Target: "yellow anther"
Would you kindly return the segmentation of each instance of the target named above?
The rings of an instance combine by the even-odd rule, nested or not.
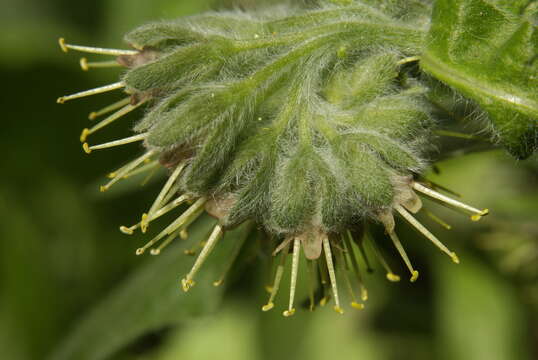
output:
[[[294,315],[295,313],[295,308],[292,308],[292,309],[284,311],[283,314],[285,317],[289,317]]]
[[[66,100],[65,101],[65,97],[60,97],[57,99],[57,103],[60,104],[64,104]]]
[[[274,304],[275,303],[271,302],[263,306],[262,307],[262,311],[266,312],[269,311],[274,308]]]
[[[180,232],[180,238],[183,240],[187,240],[189,235],[188,234],[188,233],[187,229],[182,229]]]
[[[188,292],[195,284],[195,282],[193,280],[189,279],[182,279],[181,282],[183,291],[186,292]]]
[[[145,250],[144,248],[138,248],[136,251],[136,255],[139,256],[143,254],[144,254]]]
[[[265,291],[269,293],[271,293],[273,291],[273,287],[269,285],[266,285],[265,287]]]
[[[475,222],[479,221],[484,216],[488,215],[489,213],[489,209],[483,209],[479,214],[475,214],[471,216],[471,220]]]
[[[454,252],[451,253],[451,258],[454,263],[459,264],[460,262],[460,261],[456,253]]]
[[[366,288],[365,287],[361,287],[361,298],[363,301],[367,301],[368,299],[368,292]]]
[[[142,215],[140,225],[141,223],[141,229],[142,233],[146,233],[147,229],[149,225],[148,219],[148,215],[147,213],[143,213]]]
[[[151,249],[150,252],[151,255],[155,256],[160,255],[161,251],[160,249]]]
[[[419,276],[419,272],[416,270],[414,270],[412,274],[412,276],[410,280],[411,282],[415,282],[418,278]]]
[[[393,273],[387,273],[386,276],[387,279],[392,282],[399,282],[400,280],[400,276],[397,275]]]
[[[214,287],[218,287],[222,285],[224,281],[221,278],[220,280],[214,281],[213,284]]]
[[[115,178],[117,175],[115,172],[112,172],[108,174],[107,177],[111,179]]]
[[[363,310],[365,306],[363,305],[365,304],[361,304],[356,302],[352,302],[351,305],[354,308],[358,310]]]
[[[87,71],[89,70],[88,63],[87,59],[84,57],[80,59],[80,64],[81,68],[83,71]]]
[[[83,129],[81,134],[80,137],[80,141],[83,143],[85,143],[87,139],[87,138],[90,134],[90,130],[88,128],[84,128],[86,129]]]
[[[319,305],[322,307],[324,307],[327,303],[329,299],[328,297],[324,297],[320,300]]]
[[[184,254],[189,256],[193,256],[196,255],[196,252],[192,250],[184,250]]]
[[[67,53],[68,52],[68,48],[66,47],[65,40],[64,38],[59,38],[58,40],[59,46],[60,46],[62,51]]]
[[[344,314],[344,310],[339,306],[335,306],[333,307],[334,311],[335,311],[340,314]]]
[[[94,120],[99,116],[97,112],[92,112],[88,115],[88,119],[90,120]]]
[[[105,185],[101,185],[100,188],[100,192],[106,192],[109,188],[109,187]]]
[[[85,142],[84,144],[83,142],[83,147],[82,145],[84,151],[86,152],[84,153],[90,154],[92,151],[89,146],[89,144]]]
[[[127,235],[131,235],[135,232],[130,228],[125,226],[120,226],[120,231],[125,234]]]

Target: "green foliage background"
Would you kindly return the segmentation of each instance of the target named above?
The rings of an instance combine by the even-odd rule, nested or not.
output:
[[[186,295],[181,292],[177,281],[194,260],[181,254],[188,242],[171,248],[159,257],[134,257],[134,250],[145,241],[140,237],[126,237],[117,232],[118,224],[131,224],[159,189],[155,184],[137,192],[139,183],[104,195],[97,191],[105,173],[123,162],[130,154],[129,148],[84,155],[77,136],[86,124],[86,113],[110,102],[110,96],[99,97],[59,107],[54,100],[66,92],[98,86],[116,80],[117,70],[80,72],[75,56],[62,54],[55,43],[60,35],[77,43],[119,47],[124,33],[146,21],[189,14],[230,5],[232,1],[192,0],[103,0],[90,2],[59,0],[3,0],[0,15],[0,64],[2,123],[0,134],[1,165],[0,190],[0,343],[2,358],[13,360],[38,359],[224,359],[325,359],[331,357],[371,359],[530,359],[538,357],[538,284],[538,161],[536,157],[517,163],[502,151],[473,154],[440,162],[441,173],[431,178],[461,193],[467,202],[490,208],[493,214],[477,225],[442,209],[435,210],[455,227],[451,232],[434,229],[460,255],[461,265],[454,265],[412,231],[402,236],[422,273],[419,283],[386,284],[380,272],[367,277],[371,299],[362,313],[349,309],[343,317],[323,308],[312,314],[302,310],[293,319],[284,319],[278,312],[262,313],[259,309],[266,297],[262,290],[267,278],[260,261],[249,262],[237,272],[225,294],[210,286],[226,254],[225,246],[199,280],[199,286]],[[203,220],[192,233],[191,243],[206,235]],[[119,125],[106,134],[109,139],[126,132]],[[284,303],[286,294],[283,290],[279,302]]]

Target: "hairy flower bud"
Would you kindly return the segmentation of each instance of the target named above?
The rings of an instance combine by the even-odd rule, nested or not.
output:
[[[176,238],[186,236],[186,227],[205,211],[219,220],[192,269],[181,282],[185,291],[194,285],[194,276],[226,230],[247,221],[254,221],[271,238],[278,239],[273,255],[280,254],[270,299],[264,310],[272,308],[288,252],[292,252],[292,279],[289,305],[285,315],[294,314],[294,296],[301,248],[309,262],[319,262],[314,268],[331,288],[324,288],[322,303],[333,297],[336,311],[342,312],[334,271],[340,271],[347,282],[348,260],[355,276],[360,289],[360,300],[351,289],[352,307],[360,308],[367,295],[355,255],[355,246],[364,254],[365,223],[381,223],[409,269],[413,282],[418,276],[395,232],[394,214],[399,215],[458,263],[457,257],[412,216],[423,207],[418,194],[460,209],[477,219],[488,213],[447,197],[420,176],[427,164],[426,155],[432,145],[436,123],[425,95],[428,90],[412,66],[424,45],[426,23],[422,20],[429,10],[429,6],[417,7],[405,17],[397,16],[393,7],[374,5],[367,1],[330,1],[308,10],[293,9],[293,16],[282,12],[242,13],[238,12],[212,13],[179,20],[145,25],[128,34],[125,39],[135,50],[94,49],[61,43],[62,48],[119,56],[117,62],[126,68],[121,81],[111,86],[61,98],[59,102],[123,87],[130,97],[95,114],[118,111],[90,129],[85,129],[81,137],[86,152],[142,140],[146,150],[143,155],[112,174],[105,190],[121,179],[162,165],[169,169],[170,176],[154,203],[137,224],[121,229],[129,234],[139,228],[145,233],[151,221],[187,202],[191,206],[137,253],[142,255],[148,248],[155,255]],[[134,128],[136,135],[101,145],[88,146],[88,136],[143,104],[148,104],[148,110]],[[391,281],[399,281],[372,241],[375,252]],[[316,301],[311,295],[311,309]]]

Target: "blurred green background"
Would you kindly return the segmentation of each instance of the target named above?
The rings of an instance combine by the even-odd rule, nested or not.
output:
[[[58,96],[116,81],[118,69],[80,72],[77,53],[62,54],[56,43],[60,35],[75,43],[121,48],[123,33],[142,23],[236,5],[259,5],[263,1],[172,0],[107,0],[85,1],[51,0],[2,0],[0,18],[0,78],[2,82],[0,148],[0,358],[14,360],[39,359],[300,359],[357,358],[365,360],[404,359],[471,359],[504,360],[538,358],[538,162],[535,158],[519,163],[499,151],[472,154],[439,163],[440,175],[432,174],[432,179],[461,193],[466,202],[491,209],[492,215],[477,224],[460,215],[430,205],[432,209],[455,227],[448,232],[425,218],[424,222],[461,257],[461,265],[456,265],[412,231],[401,236],[421,273],[420,282],[388,284],[380,270],[366,278],[371,297],[364,311],[347,310],[341,317],[327,307],[312,313],[301,311],[291,320],[279,315],[287,300],[286,287],[280,293],[277,311],[263,313],[258,309],[267,300],[263,290],[267,277],[264,260],[253,254],[242,254],[246,264],[232,274],[226,293],[209,285],[219,273],[226,249],[216,253],[215,264],[206,267],[197,286],[188,296],[181,292],[177,281],[194,261],[181,252],[189,243],[176,245],[159,257],[135,257],[133,251],[145,241],[141,236],[127,237],[118,232],[118,224],[132,224],[159,191],[156,182],[139,191],[140,181],[103,195],[96,191],[105,174],[132,156],[133,147],[87,155],[80,149],[79,133],[87,125],[86,114],[112,102],[112,96],[100,96],[60,106],[54,102]],[[209,219],[202,220],[192,231],[191,243],[205,235]],[[106,131],[103,140],[121,136],[132,125],[123,124]],[[395,257],[391,261],[403,276],[404,270]],[[136,116],[130,116],[127,122],[134,123]]]

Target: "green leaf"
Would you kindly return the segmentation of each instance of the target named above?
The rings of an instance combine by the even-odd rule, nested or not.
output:
[[[247,223],[229,232],[215,249],[215,253],[211,255],[197,279],[197,285],[187,294],[181,290],[179,279],[188,272],[193,263],[193,259],[185,256],[183,250],[188,248],[207,237],[211,222],[206,218],[195,225],[188,241],[183,241],[163,252],[160,256],[150,259],[148,263],[132,275],[86,316],[81,321],[51,359],[58,360],[68,359],[93,360],[105,359],[146,333],[183,322],[214,310],[221,298],[222,288],[212,286],[213,281],[217,280],[233,245],[239,238],[248,236],[250,227]]]
[[[534,1],[470,0],[438,0],[435,4],[427,49],[420,59],[423,70],[459,91],[476,102],[488,113],[495,135],[511,154],[519,158],[527,158],[538,148],[538,33],[533,19],[536,15],[537,7]]]

